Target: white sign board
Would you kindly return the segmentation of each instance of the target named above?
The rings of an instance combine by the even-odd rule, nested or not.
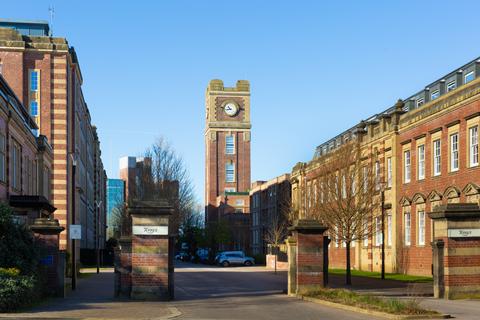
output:
[[[81,225],[70,225],[69,234],[70,239],[80,240],[81,238]]]
[[[448,229],[448,237],[452,238],[459,237],[480,237],[480,229]]]
[[[168,235],[168,226],[133,226],[132,229],[134,235]]]

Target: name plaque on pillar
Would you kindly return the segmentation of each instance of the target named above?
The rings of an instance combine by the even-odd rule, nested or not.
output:
[[[448,229],[448,237],[452,238],[456,238],[461,237],[461,238],[472,237],[480,237],[480,229]]]
[[[135,235],[168,235],[168,226],[133,226],[132,229],[132,233]]]

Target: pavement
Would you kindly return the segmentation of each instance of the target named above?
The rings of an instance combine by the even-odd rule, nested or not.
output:
[[[374,316],[362,314],[305,301],[292,297],[288,297],[284,292],[287,285],[287,275],[285,271],[274,272],[263,267],[235,267],[225,268],[185,263],[178,263],[175,270],[175,300],[168,302],[147,302],[113,298],[113,270],[105,269],[99,274],[94,273],[87,277],[79,279],[76,290],[63,299],[49,299],[27,311],[11,314],[0,314],[0,318],[29,319],[172,319],[278,319],[378,319]],[[424,306],[453,316],[458,319],[479,319],[480,309],[480,301],[476,300],[451,301],[435,299],[428,296],[431,288],[429,284],[414,288],[402,282],[358,277],[353,277],[353,285],[352,289],[373,294],[381,294],[402,298],[415,298]],[[329,283],[333,287],[343,287],[343,277],[332,276]]]

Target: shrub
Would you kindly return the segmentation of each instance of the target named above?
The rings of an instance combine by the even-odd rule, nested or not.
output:
[[[12,208],[0,202],[0,267],[7,268],[15,268],[19,269],[21,273],[26,275],[35,273],[38,265],[38,259],[37,250],[35,249],[33,236],[26,226],[17,224],[13,220]]]
[[[19,276],[20,274],[20,270],[17,268],[1,268],[0,266],[0,277],[12,277]]]
[[[37,298],[36,287],[36,281],[34,276],[23,276],[19,275],[15,276],[6,276],[2,275],[0,278],[0,311],[11,311],[16,309],[21,306],[32,302]]]

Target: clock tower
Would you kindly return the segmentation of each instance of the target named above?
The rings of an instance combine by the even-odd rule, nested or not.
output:
[[[206,91],[206,120],[205,139],[206,155],[205,200],[206,204],[205,211],[205,218],[207,223],[216,221],[224,215],[237,216],[245,216],[240,214],[248,214],[249,210],[250,169],[250,142],[251,138],[250,107],[250,86],[247,80],[238,80],[235,87],[224,87],[223,80],[211,80]]]

